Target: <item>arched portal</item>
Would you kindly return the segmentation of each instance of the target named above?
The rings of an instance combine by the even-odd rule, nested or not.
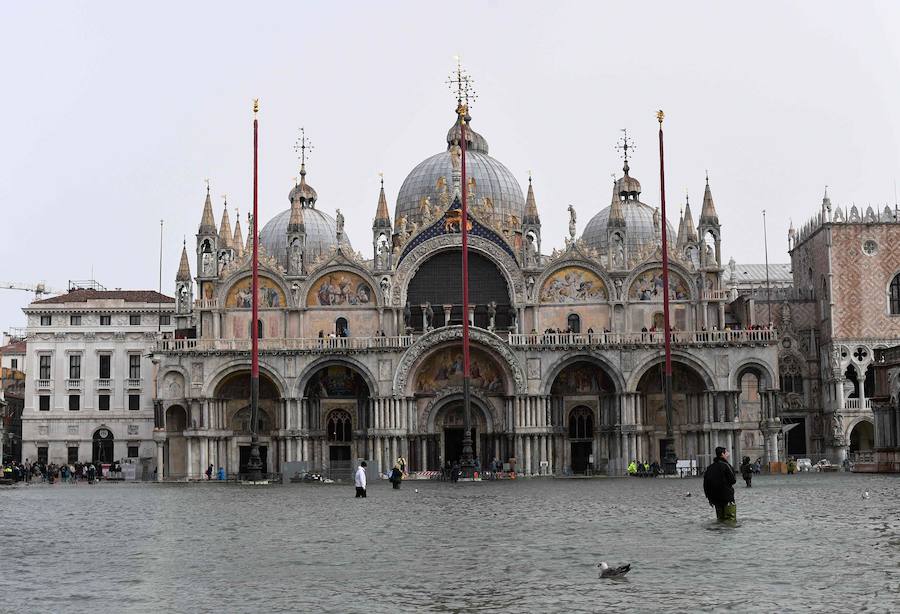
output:
[[[435,328],[446,324],[459,325],[463,323],[462,294],[461,250],[451,250],[437,253],[421,265],[407,288],[407,299],[411,310],[410,327],[420,332],[423,328],[422,304],[431,303],[434,313],[431,324]],[[488,328],[490,321],[487,304],[496,302],[495,328],[505,330],[512,324],[514,312],[511,303],[509,287],[501,271],[493,261],[479,253],[470,250],[468,263],[470,280],[478,283],[470,283],[469,294],[470,305],[474,307],[474,325],[483,328]],[[447,323],[443,305],[452,305]]]
[[[308,460],[311,467],[325,471],[333,478],[349,479],[354,469],[354,460],[358,458],[372,458],[372,451],[368,449],[365,430],[372,427],[369,409],[371,392],[364,376],[354,366],[340,362],[335,362],[320,367],[310,375],[304,389],[306,422],[314,436]]]
[[[229,453],[227,465],[242,473],[246,471],[250,456],[251,432],[250,371],[238,371],[228,375],[219,382],[214,391],[214,396],[220,407],[223,407],[227,427],[233,432],[237,448]],[[258,431],[260,456],[265,472],[277,471],[277,456],[271,448],[274,444],[271,438],[282,403],[282,395],[278,387],[268,375],[260,372],[259,381],[259,402]],[[207,469],[202,464],[202,457],[206,457],[206,463],[214,465],[214,471],[217,466],[227,466],[223,458],[214,458],[214,454],[198,449],[197,454],[190,454],[194,468],[193,475],[199,475]]]
[[[586,473],[589,469],[607,472],[609,460],[617,456],[618,445],[610,427],[619,422],[616,386],[612,378],[603,366],[588,359],[579,359],[568,364],[558,372],[551,385],[551,416],[552,424],[566,434],[566,443],[557,451],[554,466],[563,468],[563,472]],[[606,427],[598,430],[599,425]]]
[[[165,414],[166,440],[164,452],[164,477],[171,479],[178,479],[186,477],[187,468],[186,457],[186,440],[183,433],[187,427],[187,413],[182,405],[173,405],[167,409]]]
[[[460,463],[465,433],[464,424],[464,408],[462,399],[450,399],[434,416],[434,432],[438,446],[435,451],[438,458],[428,463],[436,467],[444,467],[448,464]],[[489,423],[484,409],[479,402],[472,402],[471,409],[470,435],[473,447],[473,457],[479,460],[481,466],[485,466],[492,456],[492,451],[489,440]]]
[[[854,425],[850,433],[850,453],[865,452],[871,451],[874,447],[875,436],[874,435],[874,424],[868,420],[863,419]]]
[[[569,414],[568,423],[568,435],[570,443],[572,460],[571,466],[573,473],[585,473],[593,462],[592,451],[594,432],[594,413],[590,408],[583,406],[575,407]]]
[[[112,463],[114,459],[114,437],[112,431],[104,426],[102,426],[93,433],[92,461],[95,463]]]
[[[699,424],[705,421],[705,398],[706,386],[703,378],[693,367],[675,360],[672,364],[672,423],[675,451],[677,458],[693,458],[706,452],[706,446],[701,433],[696,431],[690,432],[684,427],[691,424]],[[638,422],[650,427],[648,446],[643,455],[650,458],[636,459],[649,462],[660,461],[664,458],[667,441],[667,420],[664,387],[664,362],[660,361],[649,368],[644,372],[637,384],[637,391],[640,395],[641,414]]]

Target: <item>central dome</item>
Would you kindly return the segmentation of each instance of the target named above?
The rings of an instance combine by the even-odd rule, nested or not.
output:
[[[466,132],[467,140],[466,163],[467,181],[473,177],[475,181],[475,200],[469,204],[477,209],[492,211],[491,220],[503,228],[520,229],[525,210],[525,199],[522,189],[513,175],[503,164],[488,155],[488,145],[486,139],[469,127]],[[405,179],[399,191],[395,211],[395,221],[404,216],[408,224],[415,223],[421,227],[423,215],[420,209],[423,199],[427,199],[431,208],[441,203],[442,185],[452,193],[453,187],[453,169],[450,147],[459,140],[459,125],[455,121],[447,135],[447,150],[429,157],[417,165]]]

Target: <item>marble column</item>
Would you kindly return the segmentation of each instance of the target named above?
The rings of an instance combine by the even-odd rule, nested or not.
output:
[[[157,441],[156,444],[157,469],[156,476],[156,481],[159,482],[163,481],[164,459],[164,442],[160,441]]]
[[[193,438],[189,437],[185,438],[186,450],[186,464],[187,464],[185,477],[189,480],[193,477]]]
[[[524,438],[524,460],[525,474],[529,476],[532,472],[532,467],[531,462],[532,458],[531,449],[531,436],[527,434]]]

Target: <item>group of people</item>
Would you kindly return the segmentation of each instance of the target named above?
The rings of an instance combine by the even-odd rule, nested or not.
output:
[[[629,476],[638,477],[655,477],[662,474],[662,468],[658,462],[654,461],[650,463],[633,460],[627,465],[627,472]]]
[[[2,477],[17,482],[28,482],[39,480],[43,483],[53,484],[57,482],[74,484],[80,481],[85,481],[91,485],[103,476],[99,464],[78,462],[68,464],[44,463],[39,461],[32,464],[27,458],[24,462],[9,462],[2,466]],[[121,479],[122,469],[118,460],[110,464],[107,478]]]

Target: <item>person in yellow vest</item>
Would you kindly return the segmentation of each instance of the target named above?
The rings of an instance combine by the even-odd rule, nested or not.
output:
[[[628,474],[633,476],[637,474],[637,466],[636,461],[632,460],[629,464],[627,468],[627,470]]]

